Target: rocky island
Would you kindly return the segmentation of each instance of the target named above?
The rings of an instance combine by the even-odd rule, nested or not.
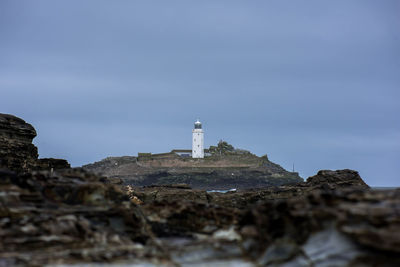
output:
[[[205,151],[210,155],[203,158],[194,158],[182,156],[177,152],[184,150],[173,150],[168,153],[157,154],[145,153],[139,153],[137,157],[110,157],[92,164],[84,165],[83,168],[88,171],[111,178],[126,185],[139,186],[157,185],[180,184],[186,184],[193,188],[210,190],[211,189],[234,189],[257,188],[302,182],[304,180],[295,172],[288,172],[280,166],[268,160],[267,155],[259,157],[245,150],[236,149],[231,145],[224,141],[220,141],[217,146],[212,146]]]
[[[242,161],[248,156],[248,165],[237,167],[240,171],[233,175],[255,177],[259,174],[262,183],[256,179],[256,186],[251,189],[250,183],[236,184],[240,189],[234,192],[222,193],[207,192],[204,188],[220,185],[210,183],[205,186],[201,185],[201,179],[214,177],[213,172],[204,176],[214,164],[206,159],[197,161],[193,173],[202,173],[191,188],[183,174],[193,162],[170,155],[164,160],[135,157],[109,158],[99,163],[88,165],[83,168],[71,168],[65,160],[51,159],[38,159],[38,149],[31,143],[36,134],[34,128],[21,119],[10,115],[0,114],[0,266],[72,266],[88,264],[99,266],[106,264],[112,266],[400,266],[400,190],[372,190],[353,170],[321,171],[304,181],[296,174],[287,172],[267,159],[249,154],[240,155]],[[227,162],[236,162],[237,154],[221,153],[214,161],[224,165],[216,177],[226,177]],[[149,177],[156,177],[144,186],[138,185]],[[186,185],[166,184],[170,182],[186,182]]]

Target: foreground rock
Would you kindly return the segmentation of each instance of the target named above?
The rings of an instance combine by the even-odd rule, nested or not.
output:
[[[104,185],[97,177],[84,172],[74,170],[62,173],[54,173],[46,172],[20,175],[10,172],[0,172],[0,241],[0,265],[7,266],[16,264],[31,265],[41,265],[49,262],[98,261],[105,261],[122,257],[126,259],[144,253],[143,245],[148,241],[150,236],[147,232],[143,216],[126,195],[117,188],[111,185]]]
[[[399,254],[400,250],[400,216],[398,212],[400,207],[400,190],[386,191],[370,191],[349,189],[342,191],[314,191],[301,198],[261,203],[247,211],[243,215],[239,228],[243,238],[243,242],[248,244],[258,263],[262,265],[312,266],[397,266],[400,262]]]
[[[400,264],[398,256],[400,244],[400,190],[383,191],[363,190],[351,187],[333,190],[327,189],[315,189],[298,196],[272,200],[260,199],[252,204],[235,207],[222,201],[217,202],[214,194],[199,190],[193,191],[182,185],[159,188],[150,186],[148,190],[156,190],[152,196],[143,194],[140,206],[114,184],[102,182],[103,178],[77,169],[63,171],[17,174],[10,172],[0,172],[0,262],[3,266],[24,265],[65,264],[103,262],[135,265],[152,264],[168,266],[216,265],[269,266],[279,265],[298,266],[395,266]],[[179,198],[173,198],[171,192],[177,193],[181,190]],[[170,197],[165,198],[168,189]]]
[[[360,189],[369,189],[369,186],[364,182],[356,171],[346,169],[334,171],[324,170],[319,171],[317,175],[308,178],[306,182],[288,185],[277,186],[255,189],[246,189],[230,191],[223,193],[196,189],[192,189],[188,186],[176,185],[157,185],[142,187],[134,187],[130,186],[124,187],[128,195],[137,197],[146,203],[150,203],[156,201],[179,201],[183,199],[229,207],[241,209],[248,207],[260,201],[269,200],[285,199],[299,197],[318,189],[331,190],[347,188]]]
[[[41,158],[36,161],[35,170],[52,170],[69,169],[70,167],[70,165],[67,160],[63,159],[47,158]]]
[[[36,136],[36,132],[34,128],[23,120],[14,116],[0,113],[0,168],[6,168],[17,171],[30,170],[35,166],[38,155],[37,148],[32,143],[33,138]]]
[[[12,115],[0,113],[0,169],[7,169],[19,172],[28,172],[32,170],[45,170],[70,168],[69,163],[65,160],[48,158],[42,159],[38,159],[38,150],[36,146],[32,144],[33,137],[36,137],[36,132],[33,126],[21,119]]]
[[[153,229],[159,236],[168,237],[167,244],[178,236],[187,238],[173,246],[167,245],[172,258],[187,264],[209,264],[222,263],[247,264],[244,266],[398,266],[400,262],[399,254],[400,236],[400,218],[398,212],[400,205],[400,191],[363,191],[351,189],[342,191],[330,191],[318,190],[301,197],[294,199],[261,202],[254,206],[238,212],[231,208],[215,209],[213,205],[179,202],[157,202],[144,207]]]

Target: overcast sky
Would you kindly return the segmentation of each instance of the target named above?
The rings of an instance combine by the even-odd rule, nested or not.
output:
[[[44,0],[28,1],[0,0],[0,112],[19,116],[34,126],[38,134],[34,141],[41,157],[65,158],[75,167],[111,156],[135,155],[139,152],[165,152],[175,148],[191,148],[191,132],[195,119],[200,118],[205,132],[205,146],[214,145],[222,138],[236,147],[250,150],[258,155],[268,154],[270,160],[291,171],[292,163],[304,179],[322,169],[355,169],[371,186],[400,186],[400,0],[266,1],[191,1],[187,0],[177,1],[122,1]]]

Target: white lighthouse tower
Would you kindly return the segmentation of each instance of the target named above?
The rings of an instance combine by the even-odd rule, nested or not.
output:
[[[198,120],[197,120],[194,125],[194,129],[192,131],[192,158],[204,158],[204,133],[203,131],[201,122]]]

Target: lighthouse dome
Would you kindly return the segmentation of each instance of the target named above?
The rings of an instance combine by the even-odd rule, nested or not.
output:
[[[198,119],[194,124],[194,128],[197,129],[202,129],[202,125],[200,121]]]

